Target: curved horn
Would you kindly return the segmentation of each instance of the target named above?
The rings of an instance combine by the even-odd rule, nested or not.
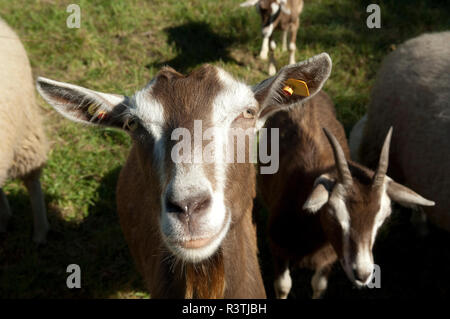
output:
[[[388,168],[390,143],[393,129],[392,126],[391,126],[388,132],[383,145],[379,161],[378,167],[374,175],[373,180],[373,186],[375,187],[379,187],[383,184],[386,173]]]
[[[333,134],[325,128],[323,129],[329,141],[332,148],[340,181],[346,186],[351,185],[353,181],[344,152],[342,148],[337,140]]]

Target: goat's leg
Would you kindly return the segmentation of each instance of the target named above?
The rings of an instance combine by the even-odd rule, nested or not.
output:
[[[270,76],[272,76],[276,74],[276,70],[275,53],[275,47],[271,45],[270,48],[270,55],[269,68],[268,72]],[[270,37],[271,43],[273,42],[274,43],[272,40],[272,37]]]
[[[332,267],[326,266],[321,268],[316,269],[311,281],[312,291],[313,289],[313,294],[312,298],[315,299],[320,299],[325,291],[326,291],[328,283],[328,278]]]
[[[275,258],[275,275],[274,286],[275,294],[277,299],[286,299],[291,289],[292,285],[292,280],[290,275],[289,266],[289,261],[281,258]]]
[[[289,59],[289,64],[295,64],[295,57],[296,45],[296,41],[299,24],[299,20],[295,21],[297,22],[291,24],[290,27],[290,32],[289,51],[290,52]]]
[[[34,229],[33,236],[33,241],[37,243],[45,243],[47,233],[49,229],[49,224],[47,218],[44,198],[39,178],[40,176],[40,170],[30,174],[23,179],[30,196],[31,203],[33,214]]]
[[[267,60],[268,59],[269,47],[269,43],[273,34],[274,26],[272,23],[267,26],[263,27],[262,30],[263,40],[261,50],[259,57],[263,60]]]
[[[7,198],[2,189],[0,187],[0,233],[2,232],[6,232],[8,220],[10,219],[11,215],[11,213]]]
[[[261,60],[266,60],[268,59],[269,47],[269,36],[264,36],[263,38],[261,50],[259,56]]]
[[[288,33],[288,29],[282,31],[282,52],[286,52],[287,50],[287,41]]]

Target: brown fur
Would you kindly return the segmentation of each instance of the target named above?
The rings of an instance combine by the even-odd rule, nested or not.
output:
[[[133,145],[128,158],[120,174],[117,187],[117,204],[120,223],[134,260],[153,298],[215,297],[234,298],[262,298],[266,297],[258,263],[256,233],[251,214],[255,192],[255,166],[251,163],[227,163],[225,172],[215,169],[214,164],[203,163],[203,170],[196,171],[197,166],[170,160],[173,142],[171,136],[173,129],[182,127],[192,132],[196,120],[201,120],[204,131],[213,125],[220,125],[225,121],[233,127],[258,129],[265,119],[259,115],[266,107],[276,105],[281,109],[286,109],[306,98],[283,98],[280,94],[284,79],[291,77],[307,80],[311,98],[315,95],[329,76],[331,69],[331,59],[325,52],[294,66],[283,68],[277,78],[270,78],[251,88],[231,79],[223,70],[206,65],[188,75],[184,76],[169,68],[164,68],[150,84],[130,98],[97,92],[43,78],[38,78],[38,89],[42,96],[62,114],[75,121],[123,128],[132,135]],[[208,228],[202,229],[202,215],[209,207],[211,200],[209,187],[223,189],[224,209],[226,233],[216,228],[215,233],[221,235],[219,243],[215,242],[204,251],[198,252],[180,249],[184,243],[190,244],[201,241],[195,236],[213,236]],[[214,107],[222,107],[215,103],[231,103],[228,117]],[[93,114],[92,106],[106,113],[106,120]],[[191,231],[197,221],[199,231]],[[166,242],[166,238],[177,242],[172,245]],[[90,104],[79,102],[89,100]],[[220,123],[212,123],[213,118]]]
[[[315,270],[322,269],[327,276],[332,265],[343,256],[342,247],[342,235],[335,225],[336,221],[323,208],[315,214],[303,210],[303,205],[313,189],[314,181],[325,172],[334,180],[338,179],[331,147],[321,128],[326,127],[336,137],[343,149],[347,160],[349,159],[349,152],[343,127],[337,120],[334,107],[330,98],[322,91],[300,108],[295,108],[288,112],[280,112],[267,121],[266,128],[280,128],[280,169],[275,175],[259,175],[258,180],[259,190],[270,211],[269,224],[269,233],[276,277],[282,273],[285,263]],[[350,236],[351,254],[355,253],[356,243],[371,244],[370,231],[374,224],[375,216],[379,208],[379,195],[371,190],[373,172],[355,163],[348,161],[353,180],[354,185],[348,190],[347,203],[352,222],[352,230]]]
[[[219,250],[209,259],[198,264],[190,264],[176,259],[167,249],[162,241],[159,227],[160,203],[161,186],[148,151],[154,147],[151,143],[146,146],[135,143],[128,159],[120,174],[117,189],[117,202],[120,221],[126,239],[138,268],[143,276],[152,298],[266,298],[258,263],[255,226],[252,222],[252,207],[255,194],[255,171],[252,163],[230,164],[227,173],[227,184],[225,188],[225,203],[232,213],[232,224]],[[154,88],[157,99],[167,107],[170,118],[165,119],[169,127],[191,127],[193,119],[202,119],[205,126],[210,122],[208,117],[211,113],[208,108],[220,88],[214,68],[205,66],[185,77],[168,68],[159,73]],[[168,168],[172,163],[167,160],[165,164]],[[168,140],[167,149],[171,148]]]
[[[269,232],[273,254],[289,259],[293,258],[305,266],[316,268],[335,261],[336,256],[323,232],[319,216],[306,213],[301,213],[303,204],[311,192],[316,178],[330,169],[334,163],[331,147],[322,131],[322,127],[327,127],[336,137],[343,147],[345,152],[349,153],[345,140],[345,133],[342,127],[335,118],[335,110],[329,97],[321,91],[301,108],[294,108],[288,112],[280,112],[267,121],[266,128],[280,128],[280,170],[274,175],[260,175],[258,183],[261,193],[271,212],[269,220]]]

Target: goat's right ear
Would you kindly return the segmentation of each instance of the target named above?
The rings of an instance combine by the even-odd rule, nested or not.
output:
[[[257,129],[261,128],[268,117],[278,111],[286,109],[303,103],[313,97],[319,92],[330,75],[332,66],[332,62],[330,56],[326,53],[322,53],[304,61],[296,64],[283,67],[276,75],[265,80],[252,88],[256,99],[259,103],[260,107],[258,114]],[[296,89],[292,90],[291,84],[285,82],[291,82],[303,84],[302,92]]]
[[[127,108],[128,98],[122,95],[102,93],[68,83],[60,82],[41,77],[38,77],[36,86],[39,93],[56,111],[72,121],[88,124],[93,124],[119,127],[123,127],[125,119],[123,117],[124,112]]]
[[[260,0],[248,0],[240,4],[240,7],[247,7],[256,5],[259,1]]]
[[[435,202],[427,199],[416,193],[407,187],[396,182],[389,178],[388,177],[387,184],[388,182],[386,191],[391,200],[398,203],[403,206],[412,208],[416,208],[418,206],[434,206]]]
[[[320,175],[315,181],[313,190],[303,205],[303,209],[308,211],[314,213],[318,211],[328,202],[331,191],[334,184],[334,181],[330,179],[327,175]]]

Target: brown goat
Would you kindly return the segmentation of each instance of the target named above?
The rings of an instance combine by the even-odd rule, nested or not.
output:
[[[239,6],[246,7],[256,5],[257,8],[261,17],[263,41],[259,57],[263,60],[267,60],[270,46],[270,52],[269,75],[274,75],[276,72],[276,64],[274,56],[274,51],[276,47],[275,41],[273,39],[273,31],[277,29],[282,30],[282,51],[286,51],[288,47],[287,42],[288,33],[290,33],[289,46],[290,55],[289,58],[289,64],[295,64],[296,37],[300,23],[300,19],[299,17],[303,9],[303,0],[247,0]]]
[[[315,95],[329,76],[331,69],[331,59],[324,53],[298,64],[283,68],[276,76],[265,80],[252,88],[236,80],[222,69],[206,64],[185,77],[170,68],[163,68],[148,85],[130,98],[124,96],[97,92],[70,84],[38,78],[38,91],[60,113],[73,121],[123,128],[133,138],[133,146],[120,175],[117,188],[117,205],[121,226],[136,264],[144,279],[153,298],[262,298],[266,296],[258,263],[256,236],[251,214],[255,189],[256,175],[253,162],[225,161],[225,150],[231,145],[244,154],[250,148],[227,139],[232,129],[249,129],[254,134],[274,112],[300,104]],[[308,84],[310,95],[286,97],[282,93],[284,81],[291,78],[302,80]],[[188,149],[192,146],[196,154],[198,150],[212,150],[214,161],[209,162],[195,156],[192,163]],[[182,138],[184,148],[175,142]],[[195,137],[200,133],[200,143]],[[211,141],[206,146],[205,139]]]
[[[339,259],[349,279],[358,287],[366,286],[371,280],[373,272],[373,260],[372,249],[378,229],[390,214],[390,204],[392,200],[404,205],[430,205],[434,204],[405,187],[396,183],[386,175],[387,164],[391,131],[387,136],[376,174],[366,168],[348,160],[349,152],[343,127],[336,119],[332,101],[323,91],[299,108],[295,108],[288,112],[280,112],[268,120],[266,126],[270,128],[280,128],[280,169],[275,175],[260,175],[258,183],[261,194],[270,209],[269,226],[269,234],[274,262],[275,280],[274,285],[276,296],[280,298],[287,298],[292,284],[289,272],[289,265],[296,265],[316,271],[311,282],[313,290],[313,298],[320,298],[326,289],[331,267]],[[327,128],[324,135],[321,128]]]

